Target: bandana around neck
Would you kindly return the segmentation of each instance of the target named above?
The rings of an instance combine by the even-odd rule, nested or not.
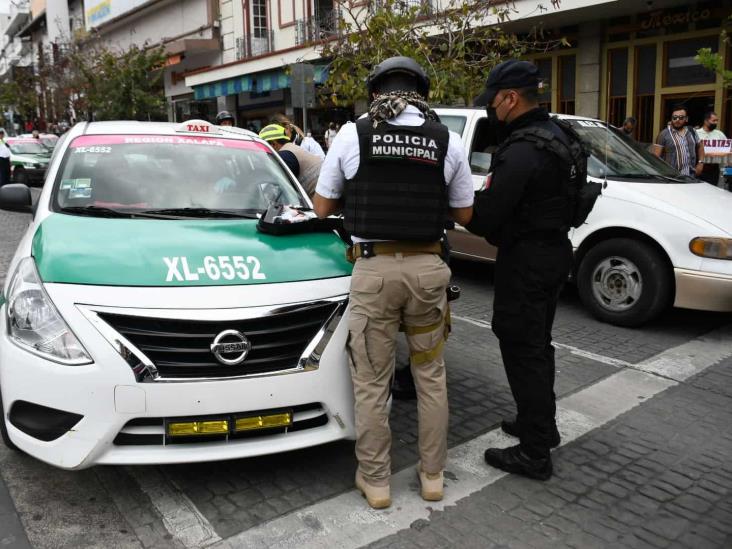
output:
[[[393,91],[387,93],[378,95],[370,105],[368,117],[373,121],[373,128],[377,127],[379,123],[397,117],[409,104],[415,107],[421,112],[430,120],[438,120],[437,114],[432,111],[427,103],[419,93],[412,91]]]

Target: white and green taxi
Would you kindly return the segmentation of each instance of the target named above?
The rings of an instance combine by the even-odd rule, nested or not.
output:
[[[32,184],[38,184],[42,183],[48,166],[51,153],[39,140],[30,138],[7,138],[5,142],[11,153],[10,159],[11,165],[11,177],[13,181],[27,185]]]
[[[343,321],[352,268],[343,255],[345,246],[333,231],[274,237],[257,231],[257,216],[272,204],[310,205],[305,193],[274,151],[253,133],[192,121],[182,124],[135,122],[81,123],[72,128],[59,143],[50,162],[45,185],[34,207],[28,187],[17,183],[0,187],[0,209],[33,212],[32,220],[10,264],[0,299],[0,402],[3,411],[0,432],[5,443],[61,468],[78,469],[98,464],[175,463],[239,458],[285,451],[354,437],[352,392],[345,348],[347,327]]]

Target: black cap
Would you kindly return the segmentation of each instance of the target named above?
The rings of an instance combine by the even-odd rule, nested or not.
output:
[[[497,65],[491,70],[486,82],[486,88],[482,94],[474,100],[474,105],[482,107],[489,105],[492,102],[499,90],[506,89],[518,89],[539,86],[539,71],[535,64],[526,61],[512,60],[508,60]]]

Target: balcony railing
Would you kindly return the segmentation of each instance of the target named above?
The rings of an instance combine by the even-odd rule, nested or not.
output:
[[[250,34],[236,40],[236,55],[238,60],[259,56],[275,51],[274,42],[274,30],[268,30],[263,33],[256,33],[259,35]]]
[[[392,9],[406,12],[413,8],[417,8],[416,13],[423,16],[432,14],[435,10],[435,5],[437,0],[396,0],[389,5]],[[385,0],[370,0],[370,9],[373,11],[386,4]]]
[[[297,20],[296,25],[296,45],[301,45],[312,42],[325,40],[339,33],[339,27],[340,19],[338,10],[330,10],[323,13],[303,19]]]

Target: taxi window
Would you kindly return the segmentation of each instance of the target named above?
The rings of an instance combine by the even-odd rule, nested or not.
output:
[[[47,149],[42,145],[38,142],[19,142],[8,142],[9,147],[12,153],[17,154],[47,154]]]
[[[85,214],[111,212],[163,212],[196,217],[207,217],[206,212],[256,213],[266,209],[272,203],[298,205],[303,203],[301,195],[269,149],[257,142],[234,139],[185,136],[120,135],[79,136],[69,145],[54,187],[55,209]]]

